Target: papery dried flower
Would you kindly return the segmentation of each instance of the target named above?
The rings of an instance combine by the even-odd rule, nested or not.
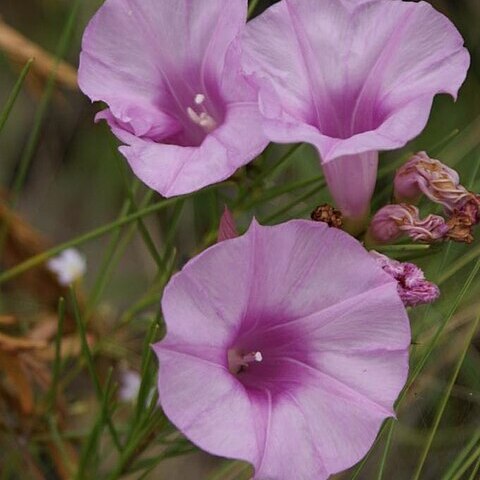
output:
[[[461,200],[454,203],[451,209],[452,215],[457,214],[461,214],[466,216],[470,221],[472,225],[477,225],[480,221],[480,195],[470,192],[469,191],[467,195],[463,196]]]
[[[261,227],[255,221],[245,235],[216,244],[188,263],[167,285],[162,301],[162,308],[167,327],[167,336],[153,347],[159,359],[159,393],[161,406],[168,417],[195,444],[213,454],[248,461],[255,466],[255,479],[284,480],[321,480],[356,463],[370,448],[385,418],[394,415],[393,404],[407,378],[410,337],[409,321],[397,290],[397,282],[388,276],[358,241],[344,232],[321,223],[298,220],[272,227]]]
[[[423,272],[419,267],[412,263],[406,262],[399,262],[375,251],[369,252],[377,262],[383,269],[388,274],[397,281],[397,287],[399,295],[406,307],[414,307],[419,305],[432,303],[438,299],[440,295],[440,291],[437,285],[426,280]]]
[[[56,257],[48,261],[47,265],[49,270],[53,273],[57,275],[59,283],[64,286],[69,286],[84,276],[87,266],[85,257],[77,250],[72,248],[63,251]]]
[[[453,215],[447,220],[447,225],[449,229],[447,233],[447,238],[454,241],[468,244],[472,243],[474,239],[473,234],[473,225],[472,219],[470,215],[458,212]]]
[[[315,209],[311,214],[311,219],[318,222],[325,222],[328,226],[336,228],[342,228],[343,224],[343,216],[341,212],[328,204],[324,204],[315,208]]]
[[[238,235],[236,226],[235,221],[231,212],[226,205],[224,211],[220,220],[220,222],[217,241],[219,242],[233,238],[237,237]]]
[[[261,128],[256,93],[244,77],[240,64],[240,48],[237,38],[245,25],[248,0],[106,0],[86,29],[83,39],[79,71],[79,86],[93,100],[106,102],[109,108],[98,115],[96,119],[105,119],[116,136],[127,145],[120,148],[136,175],[149,186],[166,197],[191,192],[229,177],[239,168],[252,160],[263,150],[267,143]]]
[[[392,204],[384,207],[375,214],[371,222],[368,233],[369,237],[377,243],[390,243],[405,235],[411,238],[415,241],[430,243],[445,239],[450,227],[446,223],[444,218],[437,215],[430,214],[425,219],[421,219],[419,211],[417,207],[405,204]]]
[[[444,205],[447,210],[452,211],[458,205],[462,204],[463,200],[470,194],[460,183],[459,175],[456,171],[445,165],[438,160],[430,158],[425,152],[419,152],[401,167],[397,170],[394,181],[394,194],[397,201],[401,202],[416,203],[420,198],[422,194],[426,195],[429,199],[437,203]]]
[[[427,122],[433,98],[438,93],[448,93],[455,97],[466,76],[469,63],[469,56],[459,32],[449,20],[427,3],[383,0],[360,1],[336,0],[283,0],[269,8],[266,12],[249,22],[245,31],[244,65],[260,89],[259,98],[266,133],[271,140],[282,143],[304,141],[313,144],[318,150],[331,194],[347,220],[360,222],[366,219],[376,179],[378,151],[400,148],[421,132]]]

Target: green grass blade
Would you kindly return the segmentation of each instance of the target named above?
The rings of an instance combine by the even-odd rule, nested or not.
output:
[[[455,367],[453,374],[446,389],[445,390],[437,410],[431,431],[421,455],[412,480],[418,480],[422,472],[423,468],[442,418],[453,388],[455,384],[463,364],[465,357],[476,332],[480,321],[480,315],[475,321],[473,326],[466,339],[463,349]]]
[[[87,365],[88,370],[94,386],[95,391],[98,401],[102,404],[105,394],[102,389],[94,364],[93,356],[91,352],[88,344],[84,320],[81,317],[74,289],[71,286],[70,291],[70,298],[73,309],[74,315],[80,335],[82,353]],[[107,422],[112,439],[118,451],[122,450],[119,438],[110,416],[107,415]]]
[[[26,78],[34,60],[30,58],[23,68],[6,103],[4,108],[0,114],[0,132],[2,131],[5,125],[14,106]]]
[[[51,258],[57,255],[67,248],[75,247],[100,237],[113,231],[118,228],[136,221],[140,218],[160,211],[175,203],[176,199],[171,197],[171,199],[163,200],[131,214],[127,215],[121,219],[115,221],[101,226],[62,244],[56,246],[21,263],[7,271],[0,273],[0,284],[12,279],[34,267],[41,265]]]
[[[49,75],[44,93],[41,98],[39,106],[35,115],[32,128],[24,150],[19,163],[17,174],[12,186],[11,193],[11,206],[15,206],[18,196],[23,185],[32,159],[40,137],[42,126],[52,98],[55,87],[55,81],[59,63],[65,55],[69,47],[79,10],[82,0],[74,0],[58,44],[58,48],[56,53],[54,67]]]
[[[473,470],[469,478],[469,480],[474,480],[478,479],[478,477],[477,475],[480,470],[480,455]]]
[[[57,392],[61,367],[61,347],[63,335],[63,331],[65,316],[65,299],[60,297],[58,307],[58,324],[55,339],[55,355],[52,370],[52,381],[47,397],[47,412],[51,414],[57,397]]]
[[[480,446],[478,446],[474,452],[472,454],[465,462],[461,467],[451,479],[452,480],[460,480],[465,472],[477,461],[477,465],[478,464],[478,460],[480,457]]]
[[[98,458],[98,451],[100,435],[106,425],[109,421],[108,404],[111,396],[111,392],[113,368],[110,368],[107,377],[105,384],[105,388],[101,400],[101,408],[97,419],[94,426],[91,430],[86,442],[83,447],[76,476],[76,480],[83,480],[86,478],[85,474],[88,468],[94,464],[94,459]]]
[[[248,17],[251,17],[255,10],[259,2],[259,0],[252,0],[249,2],[248,11]]]
[[[477,430],[470,440],[459,453],[455,459],[451,463],[449,468],[446,473],[442,476],[442,480],[446,480],[450,479],[461,466],[463,461],[468,457],[468,455],[479,441],[480,439],[480,430]]]

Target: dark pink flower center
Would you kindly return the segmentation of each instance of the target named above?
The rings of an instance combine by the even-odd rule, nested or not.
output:
[[[313,109],[309,123],[319,129],[322,134],[332,138],[347,139],[353,136],[366,132],[375,130],[380,127],[389,115],[376,99],[376,94],[362,89],[363,85],[349,91],[343,92],[339,95],[332,94],[314,109]]]
[[[195,147],[201,145],[207,136],[222,124],[224,120],[226,112],[226,106],[223,97],[215,86],[205,87],[198,87],[198,89],[179,85],[175,92],[172,93],[170,98],[161,109],[177,121],[181,128],[172,135],[167,138],[162,139],[162,143],[173,144],[187,147],[190,146]]]
[[[227,357],[229,371],[250,391],[267,390],[274,396],[283,392],[297,387],[302,384],[302,376],[310,367],[309,343],[303,332],[291,327],[286,323],[276,325],[268,322],[238,335],[233,344],[228,350]]]

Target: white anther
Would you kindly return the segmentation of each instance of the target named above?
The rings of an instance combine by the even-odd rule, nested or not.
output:
[[[260,362],[263,360],[263,356],[262,356],[261,352],[256,352],[254,355],[254,357],[255,361]]]
[[[195,96],[194,101],[196,105],[202,105],[204,103],[205,99],[205,95],[199,93]]]

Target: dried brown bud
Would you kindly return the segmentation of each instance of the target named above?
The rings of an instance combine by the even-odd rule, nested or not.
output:
[[[311,214],[311,219],[314,221],[327,223],[329,227],[332,227],[341,229],[343,226],[343,220],[342,213],[329,204],[324,204],[315,208],[315,209]]]
[[[447,221],[447,226],[450,228],[446,236],[451,240],[468,244],[472,243],[474,239],[472,232],[472,228],[474,224],[470,215],[466,213],[459,212],[455,212]]]

